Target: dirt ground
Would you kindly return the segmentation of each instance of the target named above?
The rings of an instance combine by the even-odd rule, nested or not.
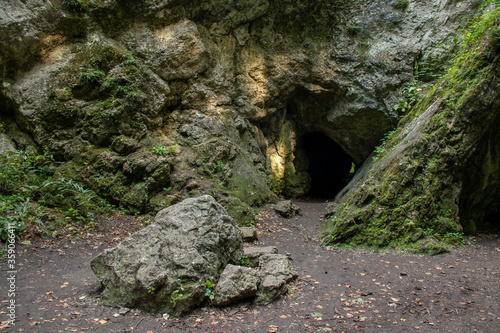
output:
[[[22,241],[17,247],[16,313],[18,318],[14,326],[8,327],[3,321],[0,330],[12,332],[269,332],[500,332],[500,237],[492,234],[475,238],[471,245],[453,250],[451,254],[438,256],[416,256],[393,251],[378,251],[322,247],[318,235],[324,222],[322,215],[325,207],[323,203],[297,202],[304,215],[288,220],[277,216],[269,207],[263,210],[258,226],[259,238],[255,245],[276,245],[281,253],[290,255],[300,277],[290,286],[288,295],[262,308],[243,303],[225,308],[215,308],[208,306],[180,319],[168,318],[139,311],[102,306],[93,294],[99,285],[89,266],[90,260],[101,251],[113,245],[144,225],[132,218],[120,216],[101,221],[99,230],[90,232],[79,239],[68,237],[59,240],[34,238]],[[0,319],[5,321],[8,301],[7,262],[1,261],[0,290],[1,298]]]

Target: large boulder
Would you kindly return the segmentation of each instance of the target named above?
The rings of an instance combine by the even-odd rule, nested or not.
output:
[[[207,281],[216,282],[219,273],[227,264],[239,261],[242,254],[242,239],[241,232],[236,223],[218,203],[210,196],[206,195],[196,198],[186,199],[180,203],[160,211],[156,216],[153,224],[137,232],[114,248],[106,250],[91,261],[91,267],[103,285],[102,298],[103,302],[109,305],[140,308],[149,311],[178,315],[186,312],[202,303],[206,299]]]

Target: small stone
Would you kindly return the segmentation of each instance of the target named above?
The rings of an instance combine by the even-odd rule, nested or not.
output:
[[[251,242],[257,240],[257,232],[255,228],[256,227],[241,227],[243,239],[244,242]]]
[[[289,200],[285,200],[280,202],[275,205],[274,210],[280,215],[286,218],[291,218],[301,214],[301,210],[300,207],[294,204]]]
[[[239,266],[228,264],[221,275],[218,283],[214,290],[215,296],[213,303],[214,305],[219,306],[226,305],[245,298],[251,297],[256,295],[259,281],[256,270],[246,267]]]

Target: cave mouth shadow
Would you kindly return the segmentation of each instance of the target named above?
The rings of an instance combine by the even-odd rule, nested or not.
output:
[[[355,167],[353,160],[336,142],[329,137],[321,133],[315,132],[302,135],[301,142],[301,147],[308,159],[308,164],[307,171],[311,179],[310,188],[304,199],[317,200],[331,200],[344,188],[353,176]]]
[[[500,234],[500,213],[496,212],[498,213],[490,213],[485,216],[482,222],[478,227],[477,232],[479,234]]]

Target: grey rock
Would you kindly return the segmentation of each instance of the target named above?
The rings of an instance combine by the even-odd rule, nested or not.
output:
[[[241,229],[243,237],[243,241],[247,242],[251,242],[257,240],[257,232],[255,227],[241,227]]]
[[[287,283],[298,277],[298,275],[292,265],[288,257],[284,255],[276,254],[267,254],[259,257],[259,264],[260,268],[259,273],[261,281],[255,302],[256,304],[263,305],[268,304],[287,291],[288,284]]]
[[[131,138],[123,135],[119,135],[121,136],[116,137],[112,143],[112,148],[118,153],[122,155],[127,155],[134,152],[136,150],[140,147],[136,139]]]
[[[277,213],[286,218],[291,218],[301,214],[301,210],[300,207],[294,204],[289,200],[285,200],[280,202],[275,205],[274,209]]]
[[[275,254],[279,253],[277,247],[273,246],[269,246],[265,247],[244,247],[243,251],[242,264],[244,261],[248,265],[255,267],[259,265],[259,258],[264,255],[269,254]]]
[[[219,204],[209,195],[187,199],[158,213],[153,224],[137,232],[114,248],[106,250],[91,261],[91,268],[103,285],[102,299],[105,304],[116,306],[139,308],[149,311],[178,315],[187,312],[202,303],[206,298],[206,280],[216,281],[218,272],[229,263],[238,261],[242,254],[241,232],[235,222]]]
[[[426,237],[418,241],[416,245],[416,248],[411,251],[418,254],[427,254],[434,255],[445,254],[450,252],[450,246],[431,237]]]
[[[10,151],[12,152],[16,150],[15,143],[8,137],[3,133],[0,133],[0,154],[2,154]]]
[[[269,246],[265,247],[245,247],[243,250],[243,255],[248,257],[249,258],[258,258],[263,255],[270,254],[275,254],[279,253],[277,247],[273,246]]]
[[[153,33],[147,27],[137,28],[128,32],[122,37],[131,49],[148,58],[152,68],[157,74],[165,80],[186,79],[193,77],[202,73],[208,69],[211,63],[210,58],[210,54],[203,41],[197,26],[193,21],[186,20],[173,25],[169,25]]]
[[[214,290],[215,297],[213,301],[213,305],[220,306],[226,305],[236,301],[255,296],[257,292],[257,287],[259,283],[259,278],[255,269],[228,264],[221,275],[218,283]]]

